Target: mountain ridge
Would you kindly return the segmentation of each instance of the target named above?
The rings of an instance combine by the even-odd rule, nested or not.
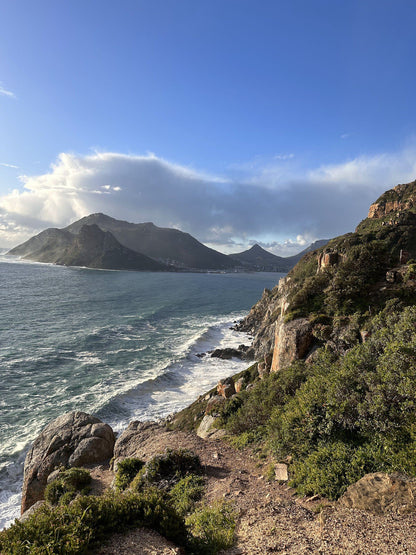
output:
[[[48,228],[21,244],[10,250],[9,254],[37,261],[68,265],[80,265],[103,268],[112,257],[101,252],[100,257],[87,256],[84,245],[74,244],[74,238],[78,236],[84,226],[96,226],[104,232],[110,233],[118,245],[113,255],[112,265],[124,266],[119,257],[122,247],[127,249],[125,254],[130,261],[124,264],[130,269],[144,269],[155,267],[156,271],[160,269],[178,271],[268,271],[287,272],[313,245],[296,255],[286,258],[277,256],[256,245],[247,251],[230,255],[226,255],[204,245],[188,233],[175,229],[158,227],[151,222],[134,224],[123,220],[118,220],[102,213],[94,213],[80,219],[62,229]],[[143,258],[141,265],[138,258],[133,263],[132,251]],[[70,264],[70,260],[87,262],[83,264]],[[158,262],[159,266],[152,265],[148,259]]]

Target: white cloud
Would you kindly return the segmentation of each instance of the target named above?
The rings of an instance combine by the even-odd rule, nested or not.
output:
[[[90,213],[103,212],[115,217],[135,222],[153,221],[158,226],[180,228],[213,247],[226,252],[238,252],[261,240],[275,254],[288,256],[302,249],[317,238],[326,238],[352,230],[358,222],[366,216],[369,205],[385,190],[401,182],[406,182],[416,178],[416,148],[409,147],[400,152],[358,157],[339,164],[326,165],[306,170],[296,167],[293,159],[284,162],[286,169],[276,162],[260,164],[232,179],[214,175],[169,162],[152,154],[141,156],[107,152],[96,152],[88,156],[65,153],[60,155],[47,174],[35,176],[21,176],[22,187],[0,197],[0,226],[0,246],[12,246],[49,226],[62,227]]]
[[[19,169],[18,166],[11,164],[5,163],[1,163],[0,161],[0,166],[7,167],[5,168]]]
[[[16,97],[14,93],[12,91],[8,90],[2,86],[1,82],[0,85],[0,95],[7,96],[13,98],[15,98]]]

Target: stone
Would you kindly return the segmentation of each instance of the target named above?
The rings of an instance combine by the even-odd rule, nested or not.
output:
[[[371,335],[371,332],[367,330],[360,330],[360,335],[362,343],[365,343]]]
[[[204,439],[206,439],[216,431],[216,428],[214,428],[214,423],[216,419],[214,416],[210,415],[205,415],[200,424],[196,432],[198,436]]]
[[[264,379],[269,373],[269,371],[266,367],[266,365],[264,361],[262,361],[258,363],[257,368],[259,376],[260,379]]]
[[[416,510],[416,479],[398,473],[388,474],[379,472],[366,475],[357,482],[351,485],[339,500],[339,504],[352,508],[364,510],[379,515],[390,513],[405,514]]]
[[[312,347],[313,343],[312,325],[307,318],[299,318],[288,323],[282,322],[276,326],[275,335],[275,344],[271,371],[275,372],[289,365],[295,360],[305,358]]]
[[[336,251],[330,251],[328,252],[324,252],[319,254],[318,257],[318,272],[323,269],[327,267],[337,265],[342,259],[342,255]]]
[[[78,466],[95,463],[102,462],[112,457],[115,441],[115,437],[111,427],[101,421],[97,418],[83,412],[77,411],[62,415],[47,425],[34,442],[26,457],[24,468],[24,477],[22,493],[22,514],[35,503],[42,499],[49,475],[60,466]]]
[[[45,504],[45,500],[40,500],[35,503],[26,511],[22,514],[18,520],[22,523],[23,523],[29,519],[33,514]]]
[[[206,405],[205,414],[217,413],[217,412],[222,406],[225,402],[226,398],[220,395],[213,395],[209,400]]]
[[[225,360],[229,360],[232,358],[241,358],[244,353],[241,351],[237,349],[233,348],[225,348],[221,349],[219,348],[211,352],[211,357],[220,358]]]
[[[274,468],[275,472],[275,480],[278,481],[288,481],[288,467],[286,464],[282,463],[277,463]]]
[[[241,392],[244,388],[245,381],[244,378],[240,377],[235,383],[235,389],[236,393],[237,393]]]
[[[229,377],[219,381],[217,385],[217,393],[227,399],[229,398],[236,393],[233,377]]]
[[[116,463],[118,459],[122,459],[137,456],[137,452],[143,442],[153,437],[160,428],[160,427],[156,422],[146,421],[148,422],[132,421],[117,439],[114,448],[114,462]]]

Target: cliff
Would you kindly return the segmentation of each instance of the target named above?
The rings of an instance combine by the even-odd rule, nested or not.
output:
[[[408,304],[415,302],[416,298],[411,262],[416,256],[416,214],[413,210],[416,198],[416,181],[405,185],[400,185],[382,195],[370,208],[368,217],[358,225],[356,231],[333,239],[324,246],[312,252],[307,253],[280,283],[271,291],[266,290],[260,300],[240,324],[239,329],[253,333],[253,355],[259,360],[269,354],[273,356],[272,370],[277,371],[297,359],[307,359],[316,349],[324,344],[331,345],[335,352],[342,354],[365,337],[366,320],[384,308],[389,299],[397,298]]]

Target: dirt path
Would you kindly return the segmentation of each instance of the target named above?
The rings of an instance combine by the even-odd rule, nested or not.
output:
[[[222,440],[203,440],[192,433],[170,432],[163,428],[155,428],[141,438],[140,445],[135,450],[135,456],[147,460],[156,454],[163,452],[166,447],[175,448],[181,447],[190,449],[199,455],[207,476],[206,498],[210,501],[216,499],[226,499],[234,504],[239,514],[236,546],[221,553],[229,555],[245,554],[249,555],[273,553],[298,555],[307,553],[338,554],[383,554],[405,555],[416,554],[416,514],[404,516],[375,516],[362,511],[347,509],[324,500],[308,500],[297,497],[292,489],[279,483],[266,481],[264,475],[268,462],[263,463],[249,450],[236,450]],[[153,553],[175,553],[171,544],[167,544],[166,550],[144,551],[141,535],[130,534],[126,536],[118,535],[116,545],[113,537],[107,550],[100,551],[102,555]],[[327,505],[321,510],[321,504]]]

